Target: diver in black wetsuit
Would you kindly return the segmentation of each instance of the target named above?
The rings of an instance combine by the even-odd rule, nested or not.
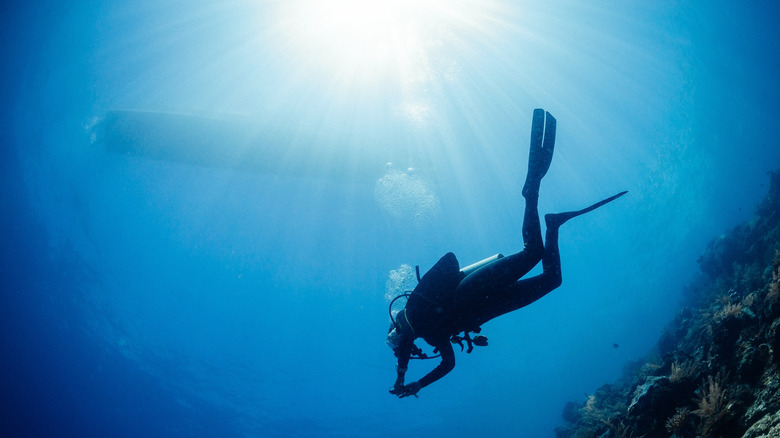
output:
[[[601,206],[627,193],[622,192],[582,210],[545,215],[546,235],[543,243],[537,204],[541,180],[549,168],[554,150],[556,122],[552,115],[537,108],[533,116],[528,173],[522,193],[526,203],[522,230],[524,245],[523,251],[496,260],[467,275],[460,271],[458,262],[453,253],[446,254],[423,276],[409,297],[404,309],[396,314],[387,340],[397,358],[397,378],[389,393],[402,397],[416,396],[418,391],[444,376],[455,367],[455,359],[452,343],[468,341],[470,353],[472,343],[486,346],[486,338],[478,336],[473,339],[469,338],[469,332],[479,333],[482,324],[494,318],[530,304],[558,287],[562,282],[558,240],[558,228],[568,220]],[[422,338],[441,354],[441,362],[437,367],[418,381],[404,385],[404,378],[410,357],[420,352],[414,344],[415,338]],[[532,278],[520,279],[542,260],[543,272]],[[465,336],[458,336],[463,331]]]

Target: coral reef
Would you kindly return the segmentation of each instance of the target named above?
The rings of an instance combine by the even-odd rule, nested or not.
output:
[[[714,240],[698,261],[702,273],[684,291],[684,299],[679,313],[662,334],[655,350],[642,361],[625,367],[623,378],[614,383],[602,386],[582,404],[570,402],[565,406],[563,414],[565,425],[556,429],[557,438],[673,437],[677,438],[762,437],[780,437],[780,171],[771,173],[769,193],[757,208],[753,219]]]

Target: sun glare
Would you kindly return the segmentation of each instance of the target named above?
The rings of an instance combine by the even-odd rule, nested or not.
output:
[[[431,7],[430,2],[415,2],[407,0],[344,0],[322,1],[315,0],[310,2],[292,2],[297,5],[290,11],[293,27],[289,29],[307,61],[316,62],[323,68],[330,70],[342,70],[337,73],[373,73],[399,61],[399,57],[411,57],[419,55],[420,34],[421,30],[419,20],[421,14]]]
[[[275,40],[281,43],[277,48],[289,62],[299,83],[306,83],[327,91],[321,94],[337,99],[368,99],[381,94],[383,99],[391,97],[394,112],[413,126],[420,128],[438,120],[435,101],[446,83],[457,82],[464,53],[479,51],[474,47],[495,36],[502,20],[502,7],[492,0],[290,0],[277,3],[274,25]]]
[[[307,62],[316,64],[323,72],[351,79],[374,80],[389,72],[401,75],[412,80],[428,76],[430,52],[443,46],[442,42],[447,36],[459,31],[462,26],[472,27],[479,14],[474,14],[468,9],[478,9],[479,4],[471,1],[419,0],[303,0],[284,3],[282,14],[283,29],[298,55]]]

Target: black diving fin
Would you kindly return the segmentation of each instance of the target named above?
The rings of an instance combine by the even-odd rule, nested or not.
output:
[[[565,212],[545,215],[545,221],[548,227],[555,226],[559,226],[571,219],[594,210],[628,193],[628,191],[623,191],[583,209],[575,211]]]
[[[596,209],[628,193],[628,191],[624,191],[617,194],[596,203],[590,206],[576,212],[576,216],[587,213]]]
[[[557,123],[555,118],[548,112],[546,112],[542,109],[535,109],[533,114],[527,178],[523,190],[523,195],[528,196],[534,192],[538,192],[538,187],[543,177],[547,172],[550,166],[554,151]]]

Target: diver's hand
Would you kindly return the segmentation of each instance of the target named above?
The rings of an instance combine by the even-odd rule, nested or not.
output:
[[[421,384],[416,381],[402,387],[403,391],[401,394],[398,394],[399,398],[402,398],[412,396],[418,397],[417,394],[421,388]]]
[[[390,388],[389,393],[395,395],[400,396],[404,391],[404,385],[401,383],[397,383],[392,387]]]

